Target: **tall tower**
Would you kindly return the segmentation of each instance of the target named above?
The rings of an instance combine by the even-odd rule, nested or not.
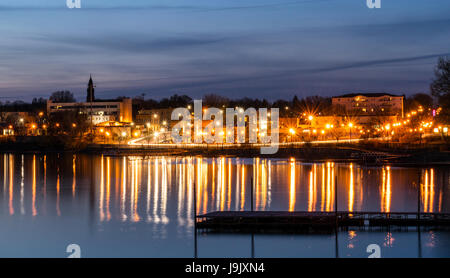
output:
[[[90,77],[88,84],[87,93],[86,102],[93,102],[95,99],[94,90],[94,86],[91,74]]]

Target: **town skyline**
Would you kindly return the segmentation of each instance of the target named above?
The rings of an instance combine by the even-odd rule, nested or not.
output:
[[[169,4],[161,1],[83,1],[81,9],[67,9],[64,1],[54,0],[37,3],[28,0],[14,1],[5,0],[0,7],[0,34],[3,38],[0,50],[0,101],[15,99],[29,101],[36,97],[46,97],[54,91],[70,90],[79,101],[84,97],[86,76],[93,74],[98,86],[98,98],[112,98],[123,95],[134,97],[143,93],[156,99],[175,94],[187,94],[194,98],[213,93],[233,98],[244,96],[272,99],[290,99],[294,94],[301,98],[312,95],[330,96],[356,92],[381,92],[410,95],[421,92],[428,93],[434,67],[439,56],[448,56],[450,20],[446,12],[450,9],[449,1],[385,1],[381,9],[367,9],[365,1],[253,1],[173,1]]]

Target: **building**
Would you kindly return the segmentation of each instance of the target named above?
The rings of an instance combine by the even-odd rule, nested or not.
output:
[[[136,124],[143,125],[152,130],[158,130],[162,127],[168,128],[171,122],[171,114],[174,109],[168,108],[164,109],[147,109],[139,110],[136,116]]]
[[[93,125],[109,121],[113,121],[131,123],[132,121],[132,101],[130,98],[126,98],[113,100],[96,100],[94,97],[94,86],[91,78],[90,78],[87,91],[87,99],[91,101],[83,102],[73,102],[69,103],[65,102],[54,102],[50,100],[47,101],[47,114],[49,115],[53,113],[68,111],[76,111],[87,114],[88,121],[92,121]]]
[[[342,107],[345,113],[351,113],[363,116],[365,115],[370,116],[376,116],[380,115],[385,116],[396,116],[403,117],[404,113],[404,106],[405,96],[393,95],[394,94],[379,93],[361,94],[355,93],[357,94],[348,94],[340,96],[332,97],[332,105],[336,107]]]

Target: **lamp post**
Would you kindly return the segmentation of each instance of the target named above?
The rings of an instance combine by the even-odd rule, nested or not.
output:
[[[351,130],[353,126],[353,123],[350,122],[348,125],[349,126],[350,138],[350,143],[352,139],[352,134]]]
[[[293,142],[294,137],[296,133],[294,129],[292,127],[291,129],[290,127],[289,132],[291,135],[291,142]]]

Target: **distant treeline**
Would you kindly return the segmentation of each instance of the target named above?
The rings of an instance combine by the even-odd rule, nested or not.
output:
[[[300,113],[305,112],[324,115],[330,115],[334,113],[335,108],[332,107],[331,97],[309,96],[301,99],[295,96],[290,100],[280,99],[272,102],[266,99],[262,99],[245,97],[238,99],[234,99],[214,94],[203,95],[203,106],[220,108],[239,107],[246,108],[250,107],[259,108],[280,108],[280,116],[296,116]],[[134,113],[143,109],[160,109],[182,107],[186,107],[193,104],[193,100],[190,96],[174,94],[175,95],[159,100],[149,98],[147,99],[143,96],[137,96],[132,99]],[[46,99],[42,98],[34,98],[30,104],[22,101],[17,101],[0,103],[0,112],[28,111],[30,112],[45,111],[46,107]],[[433,107],[433,96],[423,93],[419,93],[408,97],[405,103],[405,110],[416,109],[418,105],[429,107]],[[51,94],[50,99],[56,102],[71,102],[75,101],[73,94],[68,91],[59,91]],[[113,100],[119,100],[125,98],[125,96],[120,96]]]

